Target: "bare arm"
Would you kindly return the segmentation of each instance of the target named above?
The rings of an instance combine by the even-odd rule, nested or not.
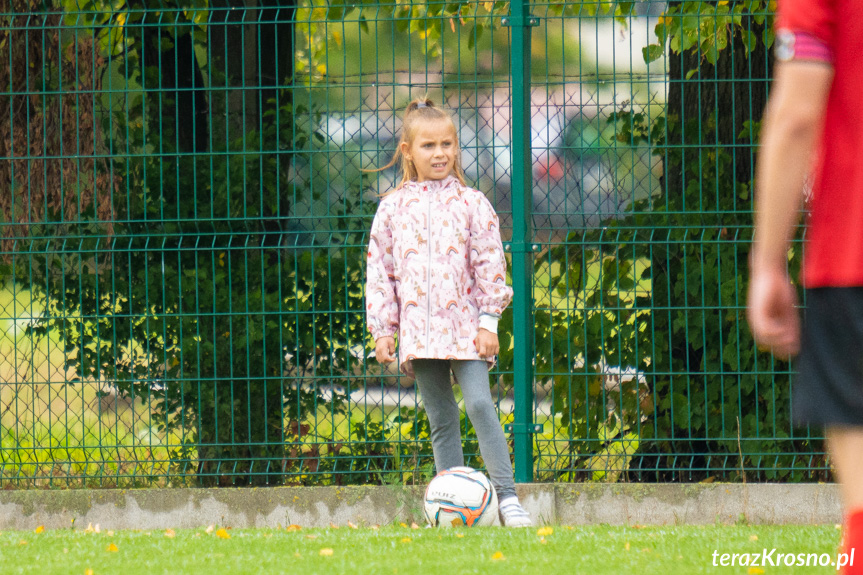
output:
[[[787,273],[787,255],[802,203],[805,178],[811,165],[811,154],[820,130],[833,75],[832,65],[818,62],[785,62],[779,64],[767,110],[757,169],[755,235],[751,258],[748,317],[753,334],[760,345],[772,348],[776,356],[787,357],[796,354],[799,347],[799,321],[796,309],[796,295]]]
[[[770,101],[767,108],[761,148],[757,164],[756,234],[753,252],[753,263],[756,268],[764,265],[785,268],[787,261],[787,251],[797,223],[797,213],[802,203],[804,181],[810,166],[810,157],[820,128],[833,75],[832,67],[826,64],[806,62],[779,63]]]

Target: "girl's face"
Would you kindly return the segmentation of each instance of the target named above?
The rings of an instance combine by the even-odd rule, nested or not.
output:
[[[422,121],[416,127],[416,133],[410,145],[405,142],[401,143],[403,156],[413,164],[417,173],[417,181],[442,180],[453,172],[458,151],[456,135],[453,127],[449,122],[441,121]]]

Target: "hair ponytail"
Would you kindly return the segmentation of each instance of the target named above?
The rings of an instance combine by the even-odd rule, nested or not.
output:
[[[431,100],[426,97],[422,97],[414,100],[409,103],[406,110],[406,114],[420,109],[427,108],[434,108],[434,104]]]

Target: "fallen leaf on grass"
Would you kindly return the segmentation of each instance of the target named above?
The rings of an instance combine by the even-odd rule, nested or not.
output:
[[[349,521],[348,522],[348,526],[352,529],[358,529],[358,526],[353,523]]]
[[[318,536],[313,534],[309,534],[305,536],[305,538],[310,539],[316,539],[317,537]]]
[[[35,530],[35,534],[39,534],[43,533],[45,529],[43,525],[39,525]]]
[[[375,530],[375,531],[379,529],[379,526],[377,525],[374,525],[370,526],[370,529]]]
[[[225,529],[221,528],[216,531],[216,536],[222,539],[229,539],[232,537],[231,536]]]
[[[334,552],[333,553],[333,549],[329,548],[322,548],[319,552],[320,557],[321,556],[332,556]]]
[[[285,530],[289,532],[298,531],[302,529],[300,525],[295,524],[291,524],[286,527]]]
[[[547,539],[546,541],[545,537],[541,537],[540,539],[540,543],[545,544],[547,544]]]
[[[494,561],[500,561],[505,560],[505,558],[501,551],[497,551],[492,555],[491,560]]]
[[[118,552],[119,550],[117,546],[113,543],[112,543],[107,547],[107,551],[110,552]]]
[[[758,536],[756,535],[751,535],[749,539],[751,540],[749,541],[756,541],[758,540]]]
[[[174,538],[175,536],[175,531],[172,529],[167,529],[164,534],[164,536],[170,538]]]
[[[95,527],[90,523],[89,522],[87,528],[83,531],[86,533],[97,533],[97,534],[101,532],[100,527],[99,523],[98,525],[97,523]]]
[[[412,522],[411,525],[411,529],[418,530],[416,529],[420,529],[419,525],[414,522]]]
[[[538,529],[537,534],[538,536],[543,537],[548,536],[553,534],[553,528],[549,527],[541,527],[543,528]]]
[[[29,543],[25,540],[20,540],[19,543],[20,546],[26,545]]]
[[[110,531],[107,531],[107,535],[110,537],[111,537],[115,534],[114,533],[112,530],[108,530]]]
[[[208,534],[212,533],[214,529],[214,525],[210,524],[206,529],[206,533]]]
[[[339,526],[331,522],[330,524],[330,528],[333,529],[339,529]]]

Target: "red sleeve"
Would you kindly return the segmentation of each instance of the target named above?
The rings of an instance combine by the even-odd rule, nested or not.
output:
[[[834,38],[835,0],[779,0],[776,21],[776,38],[775,55],[779,61],[820,61],[832,63],[834,54]]]

